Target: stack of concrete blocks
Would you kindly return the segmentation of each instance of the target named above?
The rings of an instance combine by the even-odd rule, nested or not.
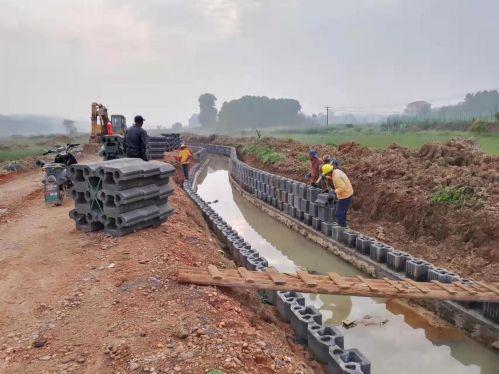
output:
[[[102,156],[104,161],[117,159],[125,157],[124,146],[124,137],[121,135],[104,135],[101,139],[101,143],[102,145],[100,150],[99,155]]]
[[[174,212],[168,203],[168,199],[173,193],[173,188],[169,183],[169,178],[174,172],[174,168],[168,164],[154,161],[146,162],[140,159],[124,158],[96,163],[72,165],[69,170],[73,186],[71,192],[76,207],[69,214],[75,221],[77,229],[86,232],[104,229],[105,232],[115,236],[121,236],[144,228],[158,226],[162,223]]]
[[[179,148],[182,142],[180,135],[181,134],[175,133],[168,133],[164,134],[160,134],[164,137],[166,143],[165,152],[170,152],[175,150]]]
[[[153,159],[162,160],[167,148],[167,142],[166,137],[160,136],[158,137],[149,137],[146,152],[148,160],[155,160]]]
[[[370,362],[356,349],[344,349],[344,338],[338,328],[323,325],[321,313],[311,305],[307,305],[302,294],[294,292],[286,292],[264,291],[263,295],[267,301],[276,306],[280,317],[286,322],[290,323],[298,340],[307,345],[317,361],[327,365],[328,373],[351,373],[366,374],[370,373]],[[204,217],[210,227],[225,246],[226,252],[239,266],[255,271],[265,271],[269,266],[268,261],[253,248],[196,193],[193,179],[185,181],[183,187],[186,192],[201,210]],[[266,201],[268,196],[277,199],[278,193],[269,187],[276,187],[282,179],[274,179],[263,173],[256,174],[256,169],[247,167],[237,159],[231,164],[231,176],[236,178],[243,188],[248,191],[254,188],[261,194],[259,198]],[[224,149],[212,148],[209,153],[228,154]],[[253,187],[257,185],[251,180],[260,182],[259,187]],[[199,166],[195,166],[194,171],[196,172]],[[274,199],[268,202],[273,205]],[[278,199],[282,201],[282,196]]]
[[[416,281],[425,282],[433,280],[438,280],[442,282],[459,282],[465,285],[473,285],[472,281],[462,278],[444,269],[436,268],[429,263],[358,232],[338,226],[333,220],[335,209],[334,203],[327,194],[321,194],[319,189],[307,186],[302,183],[253,168],[237,159],[235,148],[208,144],[197,144],[195,145],[204,148],[207,152],[227,156],[231,161],[231,177],[246,191],[261,200],[275,207],[289,216],[301,221],[328,236],[335,242],[355,250],[359,256],[372,260],[383,265],[387,268]],[[499,303],[459,303],[467,307],[480,310],[484,316],[499,323]]]

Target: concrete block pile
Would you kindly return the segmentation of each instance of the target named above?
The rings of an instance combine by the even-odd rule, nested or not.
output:
[[[69,214],[76,224],[77,229],[86,232],[101,230],[115,236],[121,236],[144,228],[158,226],[165,221],[174,212],[168,203],[168,199],[173,193],[173,188],[169,183],[169,178],[174,172],[173,166],[165,163],[153,161],[146,162],[140,159],[123,158],[96,163],[72,165],[69,170],[73,185],[71,193],[75,203],[75,209],[71,210]]]
[[[104,135],[101,139],[101,149],[98,155],[102,156],[104,161],[117,159],[125,157],[124,146],[124,137],[121,135]]]
[[[167,141],[165,137],[161,136],[157,137],[149,137],[146,151],[147,157],[148,160],[161,159],[163,159],[167,148]]]
[[[182,142],[180,135],[181,134],[175,133],[165,133],[167,134],[162,134],[163,136],[166,140],[166,152],[170,152],[175,150],[179,148]]]

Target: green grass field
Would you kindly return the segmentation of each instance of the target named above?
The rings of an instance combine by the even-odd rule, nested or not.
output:
[[[63,135],[32,136],[30,137],[18,137],[0,138],[0,162],[20,160],[33,156],[40,156],[46,151],[57,145],[63,145],[67,143],[78,143],[83,144],[88,141],[88,135],[85,134],[74,137],[70,137]]]
[[[363,129],[359,131],[356,129],[337,129],[333,128],[323,131],[313,131],[309,133],[300,130],[296,131],[274,131],[263,134],[280,138],[291,138],[312,145],[323,144],[338,145],[342,143],[353,141],[361,144],[365,146],[377,149],[384,149],[394,143],[404,147],[415,149],[419,149],[422,145],[433,142],[443,143],[454,138],[463,138],[461,139],[475,138],[478,142],[480,149],[489,154],[499,156],[499,135],[484,135],[474,136],[467,132],[449,131],[429,131],[407,132],[396,132],[392,133],[382,132],[376,129]]]

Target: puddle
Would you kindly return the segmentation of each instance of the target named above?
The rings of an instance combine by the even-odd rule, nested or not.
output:
[[[443,323],[433,324],[402,304],[379,298],[355,297],[311,294],[307,296],[309,302],[321,311],[325,324],[337,326],[345,333],[345,348],[357,347],[371,362],[373,373],[422,373],[474,373],[495,374],[499,365],[499,353],[468,338],[458,330]],[[294,272],[299,266],[318,273],[333,271],[346,276],[361,274],[359,270],[267,215],[247,201],[232,188],[228,179],[228,158],[212,156],[208,165],[198,176],[198,194],[206,201],[216,202],[211,205],[228,223],[268,260],[270,265],[283,272]],[[342,325],[342,320],[364,320],[355,326],[345,329]],[[368,323],[369,320],[386,322],[384,323]]]

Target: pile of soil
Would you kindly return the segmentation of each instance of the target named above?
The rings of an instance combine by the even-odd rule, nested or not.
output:
[[[340,160],[340,168],[347,173],[353,185],[355,192],[352,210],[349,216],[349,225],[354,229],[370,235],[395,247],[425,259],[436,265],[458,272],[462,276],[499,282],[499,158],[487,155],[479,151],[471,141],[451,141],[445,144],[429,144],[416,151],[393,145],[381,152],[352,142],[342,144],[337,147],[321,145],[315,147],[321,155],[328,154]],[[241,159],[255,167],[304,182],[304,175],[308,173],[308,166],[302,157],[308,155],[309,145],[296,141],[271,138],[233,138],[225,136],[213,136],[207,137],[191,135],[183,138],[189,142],[206,142],[235,146]],[[444,187],[469,187],[473,192],[473,204],[447,205],[431,204],[431,195]],[[250,155],[244,154],[244,147],[247,143],[268,147],[285,155],[287,159],[275,165],[269,165]]]
[[[222,268],[235,266],[222,255],[220,245],[207,227],[199,211],[179,187],[175,185],[175,195],[170,199],[176,213],[159,227],[116,238],[100,233],[83,233],[76,230],[68,215],[73,203],[69,198],[62,207],[44,207],[42,190],[34,191],[0,223],[0,355],[0,372],[78,372],[101,373],[107,372],[194,373],[238,373],[242,372],[263,373],[310,373],[322,370],[302,348],[291,342],[292,331],[289,326],[277,320],[275,308],[262,304],[256,292],[177,284],[175,276],[180,265],[203,266],[214,264]]]

